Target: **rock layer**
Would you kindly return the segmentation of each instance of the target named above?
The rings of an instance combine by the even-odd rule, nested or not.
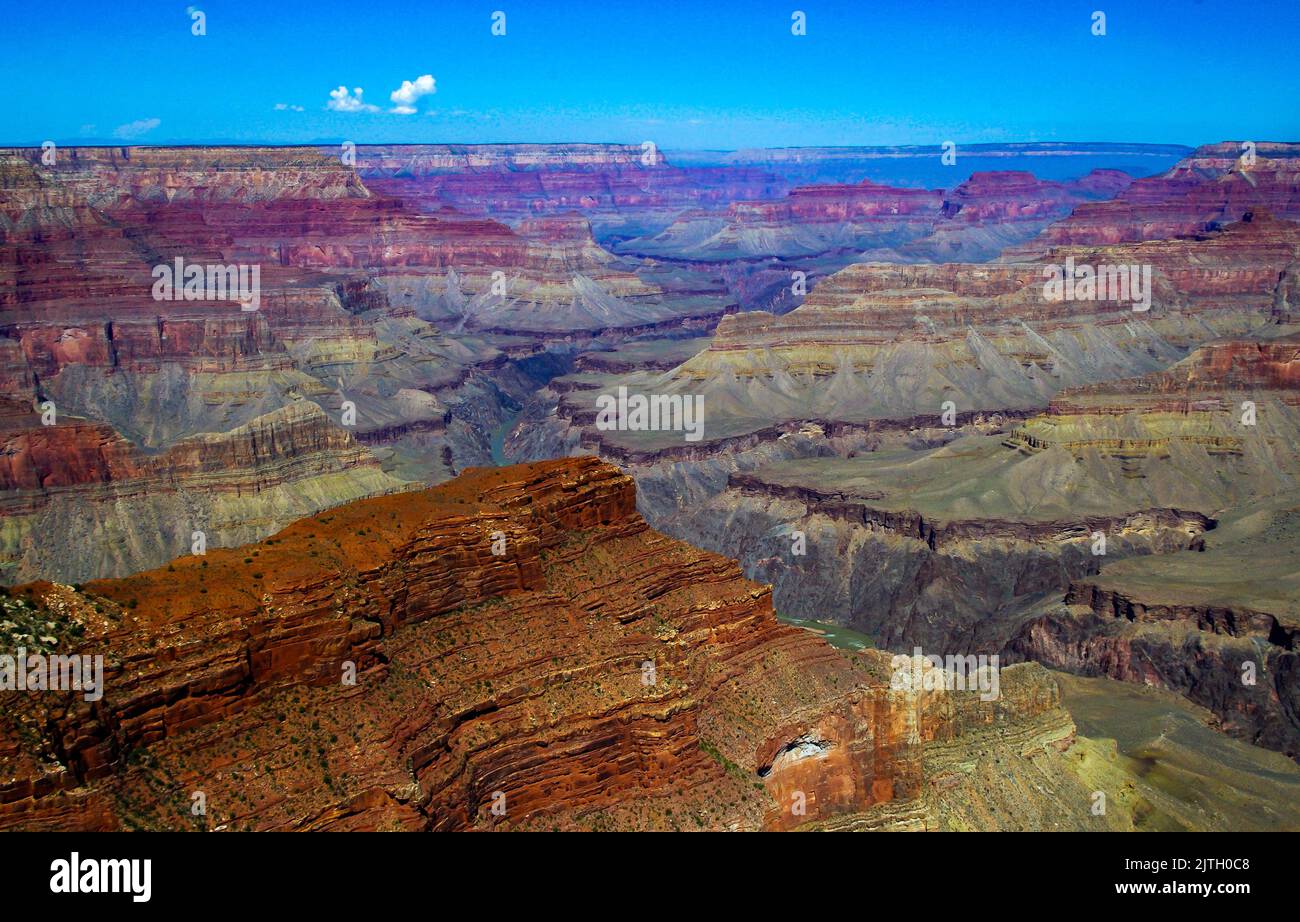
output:
[[[852,658],[773,618],[769,591],[742,578],[734,563],[655,535],[636,513],[632,479],[599,461],[579,459],[476,472],[422,493],[363,501],[300,522],[258,545],[178,560],[169,568],[76,589],[45,584],[15,591],[54,620],[78,626],[77,650],[105,655],[104,698],[91,704],[61,693],[6,693],[0,823],[23,828],[551,828],[790,828],[919,798],[922,793],[921,751],[927,740],[953,740],[967,730],[1051,719],[1051,742],[1068,744],[1071,729],[1050,679],[1029,665],[1005,674],[1011,693],[994,706],[955,692],[901,692],[890,687],[888,659],[869,651]],[[194,791],[203,791],[209,813],[199,818],[188,809]]]

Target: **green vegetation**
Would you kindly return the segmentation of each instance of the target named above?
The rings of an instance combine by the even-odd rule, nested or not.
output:
[[[49,653],[82,636],[84,629],[83,625],[40,606],[30,598],[6,595],[0,597],[0,643],[5,651],[12,651],[20,647],[25,648],[28,654]]]

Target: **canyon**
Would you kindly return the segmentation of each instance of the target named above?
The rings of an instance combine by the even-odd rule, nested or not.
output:
[[[1035,238],[986,263],[855,263],[822,280],[799,307],[780,315],[756,310],[724,317],[710,343],[673,369],[627,363],[608,373],[595,363],[551,381],[529,404],[533,419],[508,442],[515,458],[593,452],[619,462],[639,479],[642,511],[657,529],[742,562],[747,576],[773,585],[777,610],[795,618],[835,622],[866,633],[884,648],[990,653],[1177,691],[1215,712],[1227,732],[1295,757],[1294,588],[1283,577],[1258,612],[1247,602],[1254,594],[1235,581],[1253,540],[1265,544],[1255,581],[1269,586],[1292,566],[1288,510],[1296,489],[1294,277],[1300,226],[1290,219],[1296,148],[1277,144],[1247,168],[1219,144],[1119,193],[1182,222],[1126,237],[1131,211],[1083,204]],[[703,395],[706,437],[692,445],[673,433],[599,431],[593,424],[593,399],[617,385],[646,393]],[[1070,260],[1082,265],[1150,265],[1153,280],[1150,310],[1109,301],[1054,301],[1043,296],[1044,269]],[[1065,234],[1086,215],[1108,215],[1121,230]],[[1148,601],[1121,593],[1107,574],[1142,581]],[[1249,662],[1258,672],[1253,685],[1240,679]]]
[[[49,624],[57,649],[105,656],[104,700],[0,692],[0,828],[125,829],[1139,829],[1294,828],[1300,740],[1296,559],[1300,421],[1300,144],[1223,142],[1194,149],[1150,145],[982,145],[951,168],[916,148],[686,152],[611,144],[109,147],[0,150],[0,572],[13,640],[28,621]],[[1001,698],[892,688],[894,656],[924,653],[1001,656]],[[257,309],[232,298],[156,300],[155,266],[184,263],[259,267]],[[598,399],[619,393],[701,402],[704,436],[598,424]],[[1151,280],[1143,298],[1051,298],[1044,281],[1062,265],[1143,267]],[[859,645],[828,644],[817,625],[857,632]],[[1120,806],[1100,817],[1087,808],[1096,789]],[[1131,723],[1105,701],[1129,701]]]
[[[1035,663],[1004,668],[996,702],[960,690],[897,688],[890,656],[871,650],[848,654],[774,618],[769,589],[744,579],[734,562],[657,535],[636,512],[634,481],[610,464],[587,458],[471,471],[427,491],[358,501],[300,521],[256,545],[179,559],[164,569],[72,587],[43,583],[11,588],[10,596],[107,661],[102,700],[8,692],[0,725],[0,827],[11,829],[776,829],[1131,828],[1162,812],[1129,783],[1118,755],[1079,738],[1052,676]],[[1094,816],[1090,784],[1114,784],[1118,809]]]

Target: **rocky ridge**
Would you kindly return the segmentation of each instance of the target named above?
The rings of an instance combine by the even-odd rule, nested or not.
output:
[[[887,658],[872,651],[849,657],[773,617],[769,591],[742,578],[734,563],[658,536],[636,514],[632,479],[596,460],[571,460],[473,472],[426,492],[361,501],[302,521],[257,545],[178,560],[168,568],[75,589],[42,584],[14,591],[57,619],[78,624],[76,649],[105,655],[104,697],[90,704],[77,695],[4,693],[0,823],[9,828],[501,829],[506,828],[790,828],[899,808],[925,823],[923,750],[975,732],[1020,754],[1069,748],[1073,730],[1053,683],[1037,665],[1003,671],[1001,699],[988,705],[966,692],[892,690]],[[1052,764],[1075,809],[1058,822],[1088,828],[1087,792],[1058,761]],[[195,790],[204,793],[205,815],[190,810]]]

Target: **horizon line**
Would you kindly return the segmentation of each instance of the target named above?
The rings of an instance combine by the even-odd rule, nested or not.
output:
[[[357,147],[551,147],[567,146],[640,148],[644,142],[559,140],[547,141],[381,141],[353,142],[346,138],[341,137],[288,142],[230,141],[217,140],[144,142],[90,138],[52,142],[61,147],[98,148],[305,148],[353,143]],[[1051,148],[1064,149],[1092,145],[1139,149],[1166,148],[1189,150],[1222,144],[1245,143],[1232,139],[1198,143],[1156,141],[1023,141],[955,143],[956,149],[993,151],[1020,148],[1038,148],[1049,154]],[[750,151],[813,150],[858,150],[883,151],[942,150],[945,141],[928,144],[879,144],[791,145],[720,147],[656,146],[661,151],[712,153],[738,153]],[[28,143],[0,141],[0,150],[39,150],[48,139]],[[1300,145],[1300,141],[1267,140],[1253,142],[1259,144]]]

